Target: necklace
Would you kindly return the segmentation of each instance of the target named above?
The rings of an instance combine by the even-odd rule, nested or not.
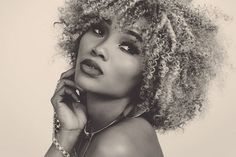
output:
[[[89,129],[87,128],[91,127],[91,121],[88,121],[83,130],[85,135],[88,140],[87,144],[86,142],[84,148],[82,145],[82,140],[81,142],[78,147],[79,147],[79,149],[82,147],[81,157],[84,157],[88,149],[90,144],[91,144],[92,139],[94,136],[95,135],[111,126],[117,123],[121,120],[125,118],[124,113],[123,115],[123,111],[118,117],[108,124],[100,129],[99,129],[95,131],[89,131]],[[75,149],[74,152],[75,156],[77,156],[77,153]]]
[[[138,117],[143,114],[143,113],[147,111],[146,110],[142,110],[138,112],[137,112],[134,114],[127,116],[127,115],[125,116],[123,112],[115,119],[107,125],[103,127],[102,128],[95,131],[90,131],[89,132],[88,127],[91,127],[91,121],[88,121],[83,130],[85,135],[88,139],[88,141],[85,146],[84,151],[82,147],[82,152],[80,157],[84,157],[92,140],[93,136],[104,130],[113,125],[119,122],[125,118],[127,117],[134,118]],[[77,154],[76,150],[74,148],[74,153],[76,157],[78,157]],[[78,148],[80,149],[82,144],[82,140],[79,144]]]
[[[123,114],[123,113],[114,120],[107,125],[102,128],[95,131],[91,132],[88,131],[87,128],[90,123],[90,122],[87,123],[84,128],[84,132],[87,137],[91,137],[100,132],[109,127],[120,120],[121,118],[122,120]]]

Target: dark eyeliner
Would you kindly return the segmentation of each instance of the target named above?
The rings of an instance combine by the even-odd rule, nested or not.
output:
[[[134,54],[139,54],[140,52],[139,48],[133,43],[130,41],[122,41],[121,44],[119,44],[120,49],[123,51],[125,51],[125,52],[133,55]],[[123,46],[127,46],[128,48],[128,50],[122,47]]]
[[[100,37],[103,37],[105,33],[105,28],[103,28],[104,26],[100,23],[96,23],[98,24],[93,24],[91,27],[91,31],[95,34]],[[99,32],[94,31],[97,29]]]

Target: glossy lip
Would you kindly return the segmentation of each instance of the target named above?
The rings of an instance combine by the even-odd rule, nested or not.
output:
[[[80,64],[80,68],[82,65],[83,64],[84,64],[90,67],[92,67],[100,72],[102,76],[104,74],[100,66],[94,61],[90,59],[84,59]]]

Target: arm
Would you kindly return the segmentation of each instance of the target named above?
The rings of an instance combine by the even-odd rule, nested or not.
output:
[[[73,148],[77,141],[79,135],[85,124],[87,120],[86,115],[86,111],[85,107],[81,104],[79,100],[79,96],[76,92],[76,87],[74,81],[72,81],[75,69],[71,69],[66,72],[62,74],[54,94],[51,100],[55,112],[58,119],[60,123],[60,127],[58,132],[56,133],[55,137],[59,144],[61,146],[69,153],[71,152]],[[52,144],[46,154],[45,157],[63,157],[63,155],[61,151],[56,148],[55,144]]]
[[[60,144],[67,152],[71,153],[72,150],[80,133],[80,131],[69,131],[71,132],[65,131],[60,131],[56,136],[56,138]],[[51,145],[45,156],[46,157],[63,157],[62,153],[58,150],[54,144],[51,144]]]

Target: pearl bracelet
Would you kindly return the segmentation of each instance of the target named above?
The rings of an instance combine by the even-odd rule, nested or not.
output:
[[[58,141],[54,136],[52,140],[54,145],[55,145],[56,149],[60,151],[63,155],[65,157],[70,157],[70,154],[63,148],[65,147],[62,147]]]

